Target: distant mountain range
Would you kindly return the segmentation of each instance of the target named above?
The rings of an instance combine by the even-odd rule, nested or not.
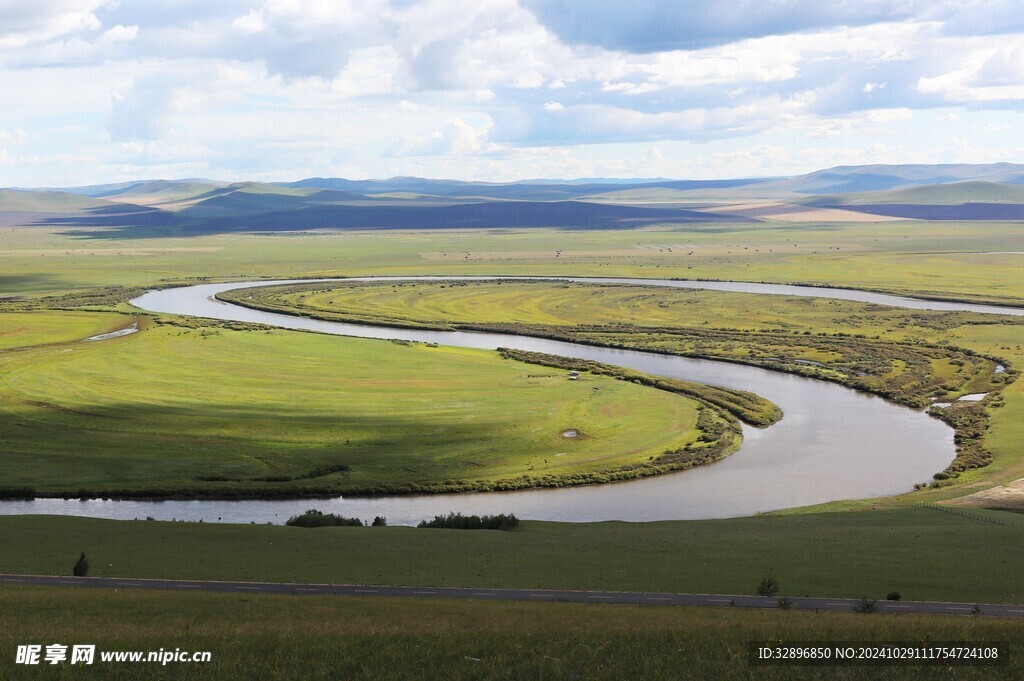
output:
[[[153,180],[64,188],[0,190],[0,220],[7,225],[56,225],[69,227],[114,228],[122,233],[187,235],[240,231],[282,231],[332,229],[558,227],[579,229],[636,226],[664,223],[740,222],[751,220],[877,220],[880,216],[930,220],[1024,220],[1024,164],[893,165],[843,166],[786,178],[753,178],[720,180],[620,179],[552,180],[495,183],[401,177],[379,180],[351,180],[340,178],[310,178],[288,183],[226,182],[205,179]]]

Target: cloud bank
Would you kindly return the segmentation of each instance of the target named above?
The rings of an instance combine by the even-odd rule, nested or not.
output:
[[[18,145],[3,142],[0,185],[80,183],[162,174],[281,179],[327,174],[359,177],[404,174],[490,179],[581,174],[701,176],[792,173],[818,166],[894,157],[917,161],[1008,160],[1019,149],[1024,82],[1024,16],[1009,0],[849,0],[825,3],[808,0],[664,1],[483,0],[471,4],[442,0],[252,0],[142,2],[137,0],[0,0],[0,67],[6,86],[0,94],[0,130],[21,130]]]

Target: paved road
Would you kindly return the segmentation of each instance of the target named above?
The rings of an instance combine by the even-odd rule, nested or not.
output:
[[[554,590],[375,586],[351,585],[205,581],[48,576],[0,574],[0,585],[20,584],[113,588],[161,589],[167,590],[298,595],[390,596],[515,601],[544,601],[646,605],[705,606],[753,608],[778,608],[778,599],[760,596],[629,592],[563,591]],[[1024,606],[1007,605],[916,601],[877,601],[876,607],[879,612],[918,613],[945,615],[981,615],[1024,619]],[[790,606],[795,609],[823,611],[853,611],[860,602],[856,599],[792,597]]]

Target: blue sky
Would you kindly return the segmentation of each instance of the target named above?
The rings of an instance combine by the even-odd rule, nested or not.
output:
[[[404,175],[499,181],[543,177],[733,177],[794,174],[840,164],[1024,161],[1024,13],[1019,2],[1003,0],[712,0],[611,2],[604,0],[162,0],[0,0],[0,186],[68,186],[144,178],[297,179],[310,176],[377,177]]]

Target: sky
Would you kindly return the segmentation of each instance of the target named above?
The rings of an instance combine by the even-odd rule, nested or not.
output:
[[[0,186],[74,186],[149,178],[287,181],[314,176],[380,178],[399,175],[493,181],[594,177],[698,179],[790,175],[842,164],[1024,162],[1024,13],[1020,0],[323,0],[0,0]]]

